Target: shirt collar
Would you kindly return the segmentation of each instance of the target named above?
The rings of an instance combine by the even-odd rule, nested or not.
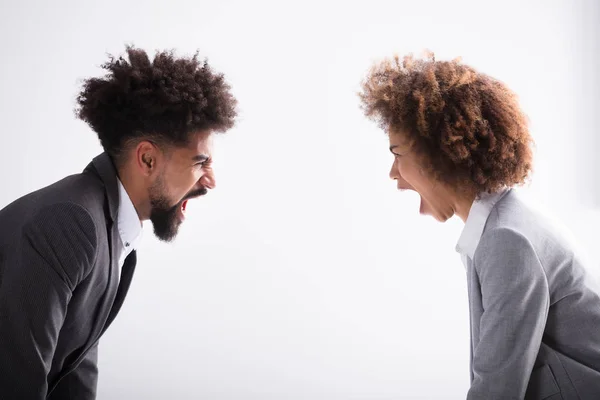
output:
[[[130,198],[121,181],[117,177],[119,192],[118,225],[120,237],[123,245],[128,252],[137,248],[142,235],[142,224],[135,208]]]
[[[487,220],[492,210],[498,201],[511,190],[507,188],[495,193],[489,194],[486,193],[479,196],[473,203],[463,230],[456,246],[456,251],[462,255],[467,256],[472,260],[476,249],[481,238]]]

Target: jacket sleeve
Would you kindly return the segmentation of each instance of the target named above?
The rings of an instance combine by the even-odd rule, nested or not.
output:
[[[68,400],[72,399],[83,400],[94,400],[96,397],[97,381],[98,373],[97,362],[98,342],[89,351],[83,360],[73,371],[68,374],[61,380],[50,394],[48,400]]]
[[[478,274],[481,287],[483,312],[480,322],[480,339],[473,352],[473,381],[467,396],[469,400],[484,399],[489,400],[500,399],[504,400],[524,398],[529,380],[542,340],[549,308],[549,290],[545,272],[535,251],[530,242],[524,236],[512,230],[503,228],[485,233],[481,240],[474,258],[474,265]]]
[[[70,299],[78,283],[87,276],[96,256],[97,247],[95,226],[89,213],[83,207],[70,203],[62,203],[46,207],[40,211],[25,224],[21,232],[15,232],[15,246],[11,249],[3,249],[7,254],[3,257],[0,281],[0,399],[45,399],[47,395],[48,379],[60,330],[64,321]]]

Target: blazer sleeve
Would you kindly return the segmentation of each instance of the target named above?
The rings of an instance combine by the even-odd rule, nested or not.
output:
[[[480,322],[480,339],[473,351],[473,380],[467,396],[469,400],[484,399],[489,400],[500,399],[504,400],[524,398],[529,380],[542,340],[549,308],[549,290],[545,272],[531,243],[521,234],[507,228],[501,228],[484,233],[474,257],[474,265],[478,274],[481,287],[483,312]]]
[[[68,400],[72,399],[83,400],[94,400],[96,396],[98,372],[97,364],[98,348],[97,342],[89,351],[77,368],[65,376],[57,385],[49,395],[48,400]]]
[[[48,378],[60,330],[64,321],[70,299],[77,284],[87,276],[96,256],[97,245],[95,225],[89,213],[83,207],[70,203],[62,203],[46,207],[40,211],[25,224],[21,232],[16,233],[20,238],[5,261],[0,290],[0,399],[46,399],[48,387]]]

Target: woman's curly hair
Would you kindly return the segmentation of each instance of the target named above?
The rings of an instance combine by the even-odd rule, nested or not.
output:
[[[376,121],[388,134],[399,132],[415,143],[417,149],[424,157],[425,165],[435,178],[477,195],[484,192],[494,192],[506,187],[522,184],[527,180],[532,166],[532,141],[528,128],[528,121],[518,103],[516,95],[501,82],[457,61],[436,61],[432,52],[425,59],[416,59],[411,55],[405,56],[401,62],[397,56],[392,60],[388,59],[374,66],[363,83],[360,95],[365,115]]]
[[[237,101],[230,92],[230,86],[225,82],[223,74],[214,73],[206,61],[202,62],[198,61],[197,54],[190,58],[176,58],[172,51],[157,52],[152,61],[144,50],[140,50],[128,45],[126,49],[128,59],[111,57],[101,67],[109,72],[104,77],[86,79],[77,99],[76,116],[88,124],[96,132],[105,151],[113,157],[118,159],[128,142],[137,138],[151,137],[161,143],[182,146],[187,144],[192,133],[203,131],[224,132],[234,125]]]

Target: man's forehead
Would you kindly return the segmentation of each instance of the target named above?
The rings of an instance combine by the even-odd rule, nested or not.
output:
[[[213,143],[213,134],[210,132],[200,132],[191,135],[187,146],[188,150],[196,152],[200,151],[204,152],[208,152],[212,149]]]
[[[211,136],[190,135],[188,142],[184,145],[177,145],[172,147],[169,151],[174,158],[179,161],[187,163],[191,161],[195,162],[202,161],[212,157],[212,141],[210,137]]]

